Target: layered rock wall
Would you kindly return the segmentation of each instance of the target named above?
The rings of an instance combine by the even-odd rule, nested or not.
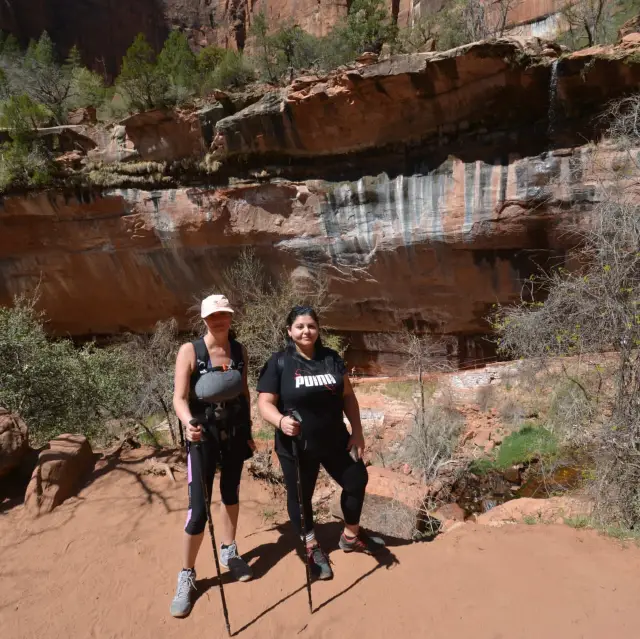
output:
[[[252,247],[274,274],[287,269],[298,284],[307,286],[324,274],[335,303],[323,321],[351,336],[350,364],[371,369],[392,363],[381,335],[408,327],[454,336],[450,349],[464,359],[482,359],[489,350],[474,345],[474,337],[488,332],[486,317],[494,303],[518,299],[524,281],[539,267],[559,263],[574,240],[569,228],[587,217],[613,174],[635,176],[627,155],[588,142],[597,138],[596,117],[610,100],[638,89],[640,74],[636,44],[588,51],[554,60],[552,49],[537,41],[502,40],[491,44],[476,44],[443,54],[425,54],[396,58],[322,78],[300,80],[221,120],[208,132],[200,117],[146,113],[119,126],[137,158],[163,160],[204,154],[211,139],[218,172],[195,174],[176,188],[81,189],[8,196],[0,205],[0,304],[10,304],[14,295],[38,289],[54,332],[84,335],[150,330],[157,320],[176,317],[186,328],[191,310],[201,293],[221,283],[222,273],[243,247]]]
[[[283,267],[311,280],[320,272],[326,273],[335,303],[324,322],[354,336],[354,349],[376,353],[366,335],[412,328],[462,336],[487,332],[485,317],[494,303],[517,299],[524,281],[540,266],[559,262],[570,239],[566,226],[587,212],[597,196],[594,185],[603,177],[593,172],[590,149],[582,149],[530,158],[511,157],[506,164],[452,158],[431,172],[391,177],[386,173],[352,182],[333,183],[316,180],[244,186],[223,189],[189,188],[157,191],[117,190],[109,192],[51,193],[5,199],[0,215],[0,254],[1,258],[0,303],[10,303],[12,296],[39,287],[41,304],[47,311],[52,331],[81,335],[150,330],[157,320],[177,316],[186,329],[192,309],[202,291],[222,282],[222,272],[243,246],[252,246],[274,274]]]

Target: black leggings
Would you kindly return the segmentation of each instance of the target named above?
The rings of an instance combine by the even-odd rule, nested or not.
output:
[[[217,463],[219,459],[221,465],[220,480],[220,490],[222,503],[226,505],[234,505],[239,503],[239,488],[244,459],[242,448],[238,445],[231,447],[220,455],[217,445],[213,440],[201,443],[199,451],[191,442],[187,442],[187,457],[189,508],[184,531],[191,535],[197,535],[203,533],[207,521],[204,495],[202,488],[201,473],[204,469],[205,480],[210,504],[213,482]]]
[[[313,519],[312,498],[321,464],[335,481],[342,487],[341,504],[345,523],[352,525],[359,524],[368,480],[368,473],[362,461],[355,462],[346,450],[338,449],[324,455],[317,456],[304,451],[299,451],[305,522],[308,532],[313,531]],[[282,469],[286,486],[288,512],[291,522],[298,534],[302,534],[297,489],[297,475],[295,458],[287,452],[277,452]]]

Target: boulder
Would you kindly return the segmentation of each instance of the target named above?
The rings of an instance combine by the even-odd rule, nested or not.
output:
[[[634,32],[626,35],[622,38],[621,42],[623,46],[632,47],[636,47],[640,46],[640,32]]]
[[[429,515],[426,510],[425,503],[430,488],[410,476],[397,473],[384,468],[368,466],[369,480],[361,520],[361,524],[368,529],[388,536],[406,540],[412,540],[425,536],[432,536],[440,530],[440,522]],[[342,519],[342,512],[340,504],[340,493],[338,492],[331,501],[330,512],[334,517]]]
[[[21,418],[5,409],[0,407],[0,477],[4,476],[19,466],[22,459],[28,450],[28,427]]]
[[[432,518],[421,510],[409,506],[395,499],[372,494],[366,494],[364,503],[360,523],[367,530],[389,537],[410,541],[420,538],[422,533],[433,534],[439,531],[440,522]],[[340,503],[340,491],[330,501],[330,512],[333,517],[342,520],[343,515]],[[438,530],[427,530],[426,522],[433,523]]]
[[[618,32],[618,36],[620,40],[623,40],[625,36],[634,33],[640,32],[640,15],[638,15],[625,22],[620,28]]]
[[[89,106],[90,107],[79,108],[73,111],[69,112],[67,120],[69,124],[73,125],[90,124],[97,124],[97,115],[96,108]]]
[[[413,476],[397,473],[385,468],[370,466],[368,469],[369,478],[367,486],[367,494],[395,500],[400,502],[412,508],[420,507],[429,493],[429,486],[422,483]]]
[[[444,521],[457,522],[463,522],[465,519],[465,511],[456,503],[450,503],[442,506],[434,512],[434,516]]]
[[[512,483],[520,483],[521,479],[521,470],[518,466],[514,466],[506,469],[502,473],[504,478],[508,481]]]
[[[123,120],[120,124],[126,128],[126,136],[131,142],[140,159],[144,161],[164,162],[190,158],[201,158],[213,140],[215,125],[227,115],[224,105],[219,102],[205,106],[199,110],[189,109],[156,109],[132,115]]]
[[[31,515],[36,516],[50,512],[68,498],[76,494],[87,474],[92,470],[94,463],[94,456],[88,440],[83,435],[63,434],[54,439],[49,443],[49,447],[40,453],[37,464],[34,470],[25,495],[25,507]]]
[[[478,524],[499,527],[507,524],[526,523],[564,523],[566,518],[587,517],[591,514],[593,505],[589,501],[575,497],[562,496],[546,499],[524,498],[511,500],[496,507],[478,516],[476,520]]]

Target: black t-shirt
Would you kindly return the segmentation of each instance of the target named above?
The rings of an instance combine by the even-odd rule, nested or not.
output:
[[[344,404],[343,400],[345,367],[343,360],[334,350],[323,347],[316,351],[313,360],[308,360],[296,352],[292,354],[286,352],[274,353],[264,366],[260,374],[257,391],[279,395],[278,407],[281,413],[286,414],[291,410],[297,410],[302,420],[302,448],[311,452],[322,453],[332,449],[346,447],[348,439],[348,433],[343,417]],[[275,439],[277,452],[291,452],[291,438],[277,429]],[[281,373],[278,364],[279,357],[282,362]]]

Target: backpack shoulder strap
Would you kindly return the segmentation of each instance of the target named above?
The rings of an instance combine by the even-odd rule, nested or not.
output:
[[[280,351],[277,355],[278,355],[276,362],[276,366],[279,378],[280,377],[281,377],[283,373],[284,369],[284,359],[285,353],[284,351]]]
[[[235,368],[241,371],[243,370],[245,364],[242,344],[234,339],[230,339],[230,352],[232,363],[232,368]]]
[[[334,358],[336,353],[331,349],[324,347],[324,356],[323,360],[325,368],[328,372],[334,370],[335,366],[335,360]]]
[[[206,370],[209,364],[209,355],[207,347],[203,337],[193,341],[192,343],[194,346],[196,357],[196,367],[199,372]]]

